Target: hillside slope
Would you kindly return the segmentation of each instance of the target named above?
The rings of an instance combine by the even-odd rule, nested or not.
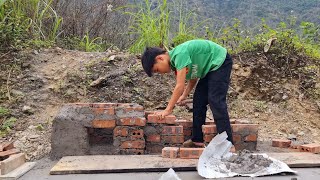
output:
[[[4,55],[4,60],[0,67],[1,92],[5,92],[9,88],[11,100],[7,100],[5,96],[1,99],[0,106],[10,110],[10,114],[4,118],[12,117],[18,118],[12,129],[1,141],[8,140],[15,140],[17,147],[28,154],[28,159],[38,159],[50,153],[50,138],[52,121],[59,109],[64,103],[77,102],[133,102],[142,104],[147,110],[164,109],[174,85],[174,79],[173,75],[149,78],[145,75],[136,56],[124,52],[112,51],[100,53],[90,53],[58,49],[45,49],[38,51],[34,50]],[[308,92],[315,89],[319,89],[319,74],[300,71],[302,67],[314,65],[319,66],[315,61],[296,55],[289,58],[289,60],[299,60],[295,63],[291,63],[290,67],[275,63],[280,61],[272,61],[272,55],[255,52],[233,55],[234,63],[232,78],[229,94],[230,117],[235,118],[246,118],[253,122],[259,124],[259,141],[269,141],[273,138],[285,138],[294,135],[299,141],[320,143],[320,126],[319,121],[320,117],[319,100],[312,98]],[[186,118],[191,118],[192,114],[184,108],[176,108],[173,114]],[[14,63],[16,69],[12,70],[8,79],[8,65]],[[0,118],[3,123],[4,117]]]

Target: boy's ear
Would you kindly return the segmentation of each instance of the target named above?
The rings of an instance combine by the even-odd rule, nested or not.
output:
[[[160,55],[159,55],[155,57],[155,61],[157,62],[163,60],[162,56]]]

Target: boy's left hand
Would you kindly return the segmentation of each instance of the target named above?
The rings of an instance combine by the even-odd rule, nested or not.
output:
[[[165,118],[165,116],[170,115],[172,113],[172,109],[171,111],[166,109],[165,110],[158,112],[154,113],[159,116],[160,120],[161,119]]]

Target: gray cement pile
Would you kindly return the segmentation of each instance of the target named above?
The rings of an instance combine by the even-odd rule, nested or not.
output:
[[[231,158],[223,161],[228,169],[230,169],[232,173],[233,172],[240,174],[253,174],[259,171],[268,167],[272,164],[272,161],[271,160],[266,158],[261,155],[256,155],[247,150],[242,150],[244,151],[241,151],[236,155],[231,156]]]

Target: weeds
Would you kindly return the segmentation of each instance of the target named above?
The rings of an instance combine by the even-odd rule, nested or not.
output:
[[[11,130],[14,126],[14,125],[17,120],[16,118],[12,117],[10,118],[5,120],[2,124],[0,128],[0,137],[3,137],[4,136],[11,131]]]
[[[133,17],[132,24],[129,28],[130,34],[132,36],[136,39],[130,49],[131,52],[140,52],[147,46],[158,46],[162,47],[168,44],[169,27],[170,27],[169,17],[170,13],[167,4],[167,0],[162,0],[162,3],[158,0],[159,5],[156,9],[152,9],[152,4],[149,0],[145,0],[144,3],[137,6],[133,6],[134,9],[136,9],[136,12],[125,12]]]
[[[0,106],[0,118],[2,118],[10,114],[10,111],[9,110],[5,108]]]
[[[98,37],[91,40],[88,33],[83,37],[83,38],[81,42],[80,43],[80,48],[86,51],[86,52],[101,51],[102,51],[103,48],[102,47],[99,43],[96,42],[98,41],[102,42],[102,38]]]
[[[0,41],[3,42],[0,46],[2,50],[8,47],[13,48],[20,48],[29,44],[33,45],[33,42],[45,41],[54,42],[59,34],[59,28],[62,22],[62,18],[58,16],[54,9],[51,7],[53,0],[31,0],[27,1],[23,0],[0,0]]]

